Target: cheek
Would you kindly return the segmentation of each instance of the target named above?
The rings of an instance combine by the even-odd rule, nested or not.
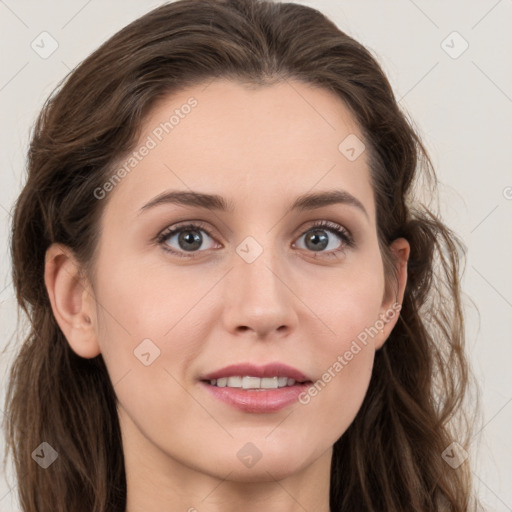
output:
[[[315,353],[316,365],[319,371],[313,384],[299,397],[299,401],[308,416],[316,418],[315,424],[320,425],[329,438],[330,442],[334,443],[348,428],[357,414],[366,394],[372,373],[375,352],[373,338],[369,333],[375,321],[375,317],[367,312],[363,313],[352,306],[339,316],[335,326],[336,336],[324,340],[317,344]]]
[[[345,272],[340,272],[336,279],[330,280],[328,290],[309,294],[311,309],[318,311],[322,320],[329,328],[329,334],[317,337],[312,358],[321,372],[314,384],[300,399],[301,404],[332,434],[332,443],[347,429],[355,417],[363,401],[371,377],[375,352],[374,343],[381,334],[379,318],[384,290],[384,280],[380,259],[374,258],[371,265],[354,266]]]
[[[321,336],[323,346],[317,350],[317,354],[327,354],[332,358],[333,350],[337,352],[348,350],[352,340],[367,329],[373,326],[379,318],[384,294],[384,277],[382,263],[378,251],[354,257],[338,270],[330,271],[328,275],[317,272],[315,276],[308,278],[301,291],[301,296],[307,298],[308,306],[323,322],[329,328],[330,336]]]
[[[178,433],[183,426],[175,425],[175,417],[188,418],[193,413],[198,421],[207,422],[209,418],[205,411],[190,400],[190,396],[182,385],[189,377],[187,371],[201,351],[201,342],[207,335],[202,331],[208,323],[208,312],[202,299],[213,284],[208,281],[202,282],[192,277],[193,267],[189,270],[182,268],[171,275],[168,268],[143,264],[140,259],[136,262],[126,257],[113,262],[105,251],[102,261],[98,263],[97,282],[101,284],[97,288],[99,328],[98,334],[101,351],[122,410],[126,414],[151,438],[150,432],[160,435],[171,430]],[[187,436],[186,430],[179,435]]]
[[[98,269],[96,279],[98,283],[97,297],[104,307],[104,313],[111,313],[108,322],[116,321],[138,336],[162,338],[173,326],[206,292],[207,288],[197,277],[197,270],[193,266],[173,268],[164,258],[152,258],[129,247],[123,252],[114,251],[114,246],[122,247],[122,240],[117,240],[110,245],[106,244],[102,247],[101,257],[97,264]]]
[[[196,346],[193,339],[200,339],[195,334],[202,328],[197,323],[197,311],[200,310],[204,324],[208,324],[203,299],[212,283],[195,279],[193,265],[187,268],[183,267],[170,275],[168,268],[153,264],[145,265],[141,257],[136,261],[127,257],[112,258],[106,249],[98,263],[96,295],[98,307],[98,336],[101,350],[113,379],[132,368],[145,367],[140,356],[149,352],[151,367],[163,365],[164,359],[176,359],[172,356],[178,354],[182,369],[193,359],[200,347]],[[195,333],[191,340],[190,332]],[[176,375],[178,379],[184,375]]]

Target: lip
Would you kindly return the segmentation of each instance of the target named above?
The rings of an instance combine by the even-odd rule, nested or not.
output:
[[[312,383],[296,384],[292,386],[267,390],[242,390],[239,388],[233,388],[213,386],[203,381],[199,383],[210,395],[223,402],[235,408],[247,413],[273,413],[285,408],[297,402],[300,394],[306,390]]]
[[[244,412],[251,413],[269,413],[276,412],[297,402],[299,395],[309,387],[312,383],[310,379],[296,368],[280,363],[271,363],[260,367],[250,363],[242,363],[228,366],[210,373],[202,377],[200,384],[210,395],[227,404]],[[279,377],[293,378],[297,382],[292,386],[287,386],[282,388],[263,390],[256,390],[252,389],[244,390],[239,388],[219,387],[210,385],[208,381],[230,376]]]
[[[230,365],[210,373],[200,378],[200,380],[211,380],[225,377],[236,376],[273,377],[286,377],[291,378],[298,382],[303,382],[311,380],[297,369],[282,363],[276,362],[260,366],[255,365],[251,363],[243,363]]]

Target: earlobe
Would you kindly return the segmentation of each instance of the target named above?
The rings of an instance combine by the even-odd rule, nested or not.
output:
[[[79,264],[70,249],[60,244],[52,244],[46,252],[45,265],[45,283],[54,316],[59,326],[73,351],[78,355],[85,358],[90,358],[98,356],[100,351],[95,328],[95,317],[94,298],[89,283],[81,276]]]
[[[384,325],[376,340],[375,345],[376,350],[380,349],[389,336],[397,321],[399,316],[407,282],[407,265],[410,253],[410,246],[407,240],[403,238],[398,238],[391,243],[390,248],[394,260],[395,270],[395,284],[392,295],[388,293],[383,302],[380,316]]]

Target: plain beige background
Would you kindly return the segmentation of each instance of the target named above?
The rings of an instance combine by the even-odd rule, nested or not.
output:
[[[512,360],[512,201],[512,115],[511,0],[448,1],[392,0],[385,1],[313,0],[300,2],[317,8],[335,21],[340,28],[367,46],[381,63],[391,82],[402,107],[414,121],[432,158],[442,184],[440,194],[445,220],[463,239],[468,249],[467,262],[463,283],[464,292],[476,303],[479,315],[467,299],[468,351],[481,388],[482,418],[471,444],[473,473],[479,496],[489,511],[512,511],[512,443],[509,436],[512,423],[512,380],[510,368]],[[46,97],[66,74],[100,44],[123,26],[163,2],[155,0],[60,0],[0,0],[1,51],[0,96],[1,113],[0,224],[0,327],[2,349],[16,332],[16,305],[10,278],[10,263],[8,246],[10,211],[22,184],[26,152],[30,129]],[[16,483],[8,466],[7,475],[0,473],[0,511],[17,512]],[[0,365],[2,411],[6,374],[13,355],[11,350],[3,356]],[[50,56],[38,54],[30,44],[40,41],[45,37],[47,51],[58,45]]]

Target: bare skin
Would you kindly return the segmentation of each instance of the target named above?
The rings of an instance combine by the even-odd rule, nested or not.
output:
[[[102,200],[107,202],[92,276],[85,277],[70,250],[55,243],[47,252],[45,279],[54,314],[72,349],[86,359],[102,354],[118,397],[127,479],[127,512],[204,511],[329,512],[329,471],[333,444],[349,427],[360,407],[368,387],[375,353],[383,345],[400,315],[388,315],[403,298],[409,245],[405,239],[396,239],[391,247],[398,261],[398,287],[391,291],[386,286],[377,237],[375,208],[366,151],[351,162],[337,147],[351,133],[363,140],[359,127],[344,104],[328,91],[294,81],[263,87],[251,87],[218,79],[169,96],[155,106],[146,122],[136,150],[151,136],[157,143]],[[298,369],[316,383],[331,369],[331,379],[306,403],[297,402],[273,413],[247,413],[212,397],[200,380],[203,375],[241,361],[261,365],[278,361]],[[229,212],[167,202],[141,209],[159,195],[172,190],[221,195],[233,208]],[[358,200],[362,208],[345,201],[308,210],[288,210],[300,195],[341,189]],[[155,240],[168,227],[198,223],[199,244],[193,251],[175,234]],[[158,141],[154,130],[193,96],[198,104]],[[160,355],[146,367],[133,353],[145,338],[158,348]],[[379,328],[349,360],[344,356],[361,333],[376,324]],[[249,467],[238,452],[247,444],[260,459]],[[321,220],[344,229],[352,244],[326,226],[314,227]],[[312,240],[316,232],[327,244],[317,251]],[[253,255],[261,248],[262,253],[249,263],[236,248]],[[340,354],[346,363],[333,370]],[[384,328],[376,321],[386,317]]]

